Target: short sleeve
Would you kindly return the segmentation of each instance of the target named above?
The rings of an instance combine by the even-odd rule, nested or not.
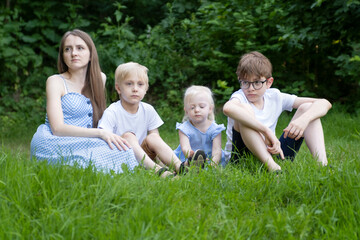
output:
[[[219,134],[226,129],[224,125],[225,124],[219,124],[219,125],[215,123],[214,124],[214,128],[211,134],[211,140],[212,140]]]
[[[156,111],[154,107],[149,104],[145,104],[145,102],[143,105],[147,114],[146,114],[148,117],[147,126],[147,130],[150,131],[159,128],[164,123],[157,112]]]
[[[292,111],[294,103],[297,97],[297,96],[292,94],[284,93],[283,94],[281,91],[280,96],[282,100],[282,109],[288,111]]]
[[[107,108],[104,112],[101,119],[100,119],[98,124],[98,128],[104,129],[115,133],[116,123],[115,119],[116,120],[114,111],[113,111],[109,108]]]
[[[230,100],[235,99],[239,100],[242,103],[249,103],[245,95],[242,90],[241,88],[240,90],[239,90],[235,92],[231,95]]]
[[[180,123],[177,122],[176,125],[176,130],[179,130],[183,133],[189,138],[190,136],[188,129],[189,129],[187,126],[188,122]]]

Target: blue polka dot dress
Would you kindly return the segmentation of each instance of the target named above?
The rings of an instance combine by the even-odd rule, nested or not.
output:
[[[31,141],[31,158],[35,158],[38,160],[46,160],[50,163],[56,163],[60,161],[69,165],[77,165],[81,167],[86,167],[91,163],[96,169],[108,172],[112,170],[117,173],[122,173],[124,163],[130,171],[139,165],[135,158],[132,149],[125,151],[118,150],[114,145],[112,150],[105,141],[99,138],[77,137],[64,137],[56,136],[52,134],[47,116],[45,123],[39,126]],[[63,111],[64,122],[66,124],[87,128],[92,128],[92,117],[93,111],[91,101],[83,95],[75,92],[68,92],[61,99],[61,103]]]

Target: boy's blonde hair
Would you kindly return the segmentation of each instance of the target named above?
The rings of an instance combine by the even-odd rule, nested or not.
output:
[[[124,63],[119,65],[116,69],[115,74],[115,84],[124,81],[131,73],[135,73],[137,76],[139,78],[145,81],[147,88],[149,87],[148,78],[148,68],[138,63],[134,62],[127,62],[129,63]]]
[[[184,107],[186,106],[191,98],[192,97],[199,94],[205,94],[208,100],[208,103],[213,107],[213,111],[208,115],[208,119],[212,121],[216,120],[215,119],[215,115],[214,113],[215,111],[213,95],[211,91],[208,87],[203,86],[193,85],[186,89],[184,96]],[[188,120],[188,116],[185,114],[183,118],[183,122],[184,122]]]
[[[240,60],[237,69],[236,73],[238,77],[239,80],[246,80],[251,77],[254,76],[261,78],[259,77],[264,77],[267,79],[271,77],[272,77],[272,65],[269,59],[259,52],[255,51],[254,51],[243,55]]]

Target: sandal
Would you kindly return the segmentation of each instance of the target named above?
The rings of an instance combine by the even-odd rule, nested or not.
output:
[[[179,174],[186,174],[187,167],[194,166],[201,167],[199,168],[204,168],[204,164],[206,160],[206,155],[204,151],[202,150],[196,150],[192,157],[189,157],[186,161],[181,163],[179,170]],[[185,165],[187,161],[187,164],[188,162],[187,166]]]
[[[179,171],[177,172],[181,175],[184,174],[185,175],[187,171],[186,172],[187,169],[185,165],[185,162],[182,162],[180,165]]]
[[[160,169],[156,172],[156,175],[157,173],[160,178],[164,172],[169,171],[168,168],[164,167]],[[176,176],[176,173],[172,173],[172,174],[165,176],[168,178],[172,178]]]
[[[204,164],[206,160],[206,155],[204,151],[202,150],[196,150],[193,156],[188,159],[188,162],[190,166],[193,165],[202,168],[204,168]]]

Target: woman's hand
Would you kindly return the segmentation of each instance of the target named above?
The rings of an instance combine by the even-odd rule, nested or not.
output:
[[[101,138],[108,143],[109,146],[112,150],[113,148],[112,144],[114,144],[120,151],[122,150],[126,150],[130,148],[131,148],[131,146],[127,141],[127,140],[118,135],[106,130],[102,129],[100,129],[101,133]]]

